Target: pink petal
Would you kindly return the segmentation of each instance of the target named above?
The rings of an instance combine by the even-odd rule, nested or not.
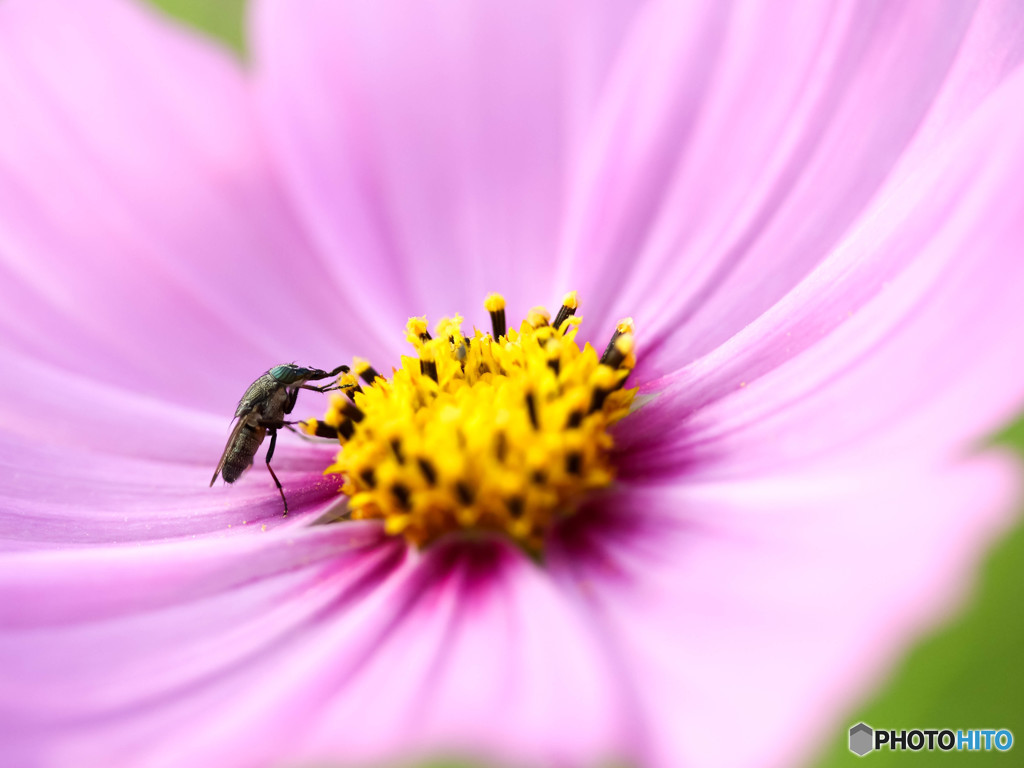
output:
[[[0,7],[0,96],[5,116],[0,123],[0,327],[5,349],[27,352],[55,368],[153,395],[166,401],[228,412],[247,382],[272,365],[293,359],[322,367],[337,363],[346,340],[354,338],[357,320],[338,302],[329,277],[293,220],[267,160],[241,67],[227,54],[126,1],[96,0],[69,3],[52,0],[12,1]],[[6,381],[0,400],[13,411],[14,383]]]
[[[158,459],[171,462],[209,465],[211,474],[229,435],[235,406],[248,384],[260,374],[259,369],[243,375],[234,382],[233,395],[226,398],[216,411],[169,402],[145,389],[134,389],[118,382],[103,382],[86,375],[71,373],[18,352],[9,352],[4,356],[6,376],[0,382],[0,410],[5,431],[38,443],[55,445],[68,453],[91,450],[103,453]],[[326,395],[303,391],[290,418],[322,416],[327,404]],[[319,454],[320,459],[330,456],[336,444],[326,441],[315,447],[283,432],[278,437]],[[192,383],[184,379],[179,386],[188,392]]]
[[[544,572],[509,545],[496,543],[475,548],[456,547],[429,551],[404,589],[387,597],[394,614],[372,644],[345,642],[336,635],[316,639],[304,659],[295,659],[286,672],[297,703],[318,696],[317,716],[300,738],[285,724],[279,737],[295,745],[291,760],[313,764],[340,760],[352,765],[372,765],[439,754],[499,758],[517,764],[589,764],[604,756],[621,754],[629,735],[629,718],[622,709],[617,682],[608,669],[601,638],[593,633],[586,614],[564,598]],[[271,703],[255,701],[247,714],[265,721],[279,719],[281,710]],[[239,718],[235,742],[251,729],[249,720]],[[224,754],[235,747],[225,738]]]
[[[338,503],[339,477],[322,475],[337,451],[337,444],[312,445],[285,431],[280,432],[273,466],[285,488],[292,515],[282,519],[282,499],[263,465],[267,445],[258,454],[253,469],[233,486],[208,487],[230,429],[231,403],[218,415],[162,401],[152,395],[81,377],[10,352],[5,358],[4,384],[12,393],[3,402],[3,429],[0,433],[0,469],[6,481],[0,489],[0,549],[121,543],[178,537],[229,536],[315,519],[330,505]],[[308,416],[323,408],[324,400],[314,393],[304,393],[294,415]]]
[[[0,93],[12,116],[0,125],[0,350],[14,372],[0,390],[0,465],[13,476],[0,493],[0,547],[103,545],[66,551],[6,553],[0,561],[0,743],[14,764],[206,765],[385,759],[449,751],[548,764],[590,764],[620,757],[653,765],[791,763],[884,667],[894,650],[936,617],[1004,516],[1017,471],[991,455],[956,467],[934,462],[1016,403],[1021,372],[1004,354],[1022,268],[1013,264],[1019,196],[1020,77],[968,117],[1012,63],[1019,21],[1007,31],[996,5],[978,15],[905,6],[800,17],[749,59],[736,57],[768,23],[737,12],[729,22],[710,4],[697,23],[661,26],[653,14],[634,35],[600,111],[593,104],[629,14],[570,13],[546,4],[459,12],[332,5],[301,11],[268,0],[258,13],[264,107],[291,201],[280,197],[236,65],[112,0],[9,2],[0,10]],[[661,399],[626,422],[623,443],[658,445],[672,475],[685,460],[740,456],[726,471],[797,469],[755,482],[631,490],[606,514],[621,536],[567,538],[547,574],[502,543],[413,554],[369,524],[306,528],[276,523],[276,493],[266,480],[194,497],[220,447],[215,422],[260,369],[295,355],[326,366],[339,351],[387,352],[411,311],[456,312],[498,287],[522,308],[546,297],[565,184],[582,178],[566,243],[571,276],[592,274],[597,315],[639,299],[654,337],[647,372],[668,368],[732,337],[720,350],[663,382]],[[679,28],[721,54],[714,89],[694,66],[679,99],[631,87],[641,75],[688,51]],[[278,466],[309,509],[333,495],[315,476],[318,450],[295,445]],[[596,153],[621,144],[624,169],[577,156],[586,122],[597,115]],[[908,435],[927,435],[928,450],[881,475]],[[620,284],[612,268],[638,244],[637,282]],[[634,108],[646,136],[622,136],[616,110]],[[797,283],[843,237],[833,256],[747,330],[739,330]],[[704,156],[716,132],[750,153]],[[682,340],[667,333],[698,303],[703,311]],[[212,534],[222,539],[123,546],[114,543]],[[308,248],[288,211],[294,202],[317,244]],[[569,31],[592,19],[578,49],[563,49]],[[778,76],[779,90],[748,91],[761,76]],[[631,470],[651,472],[653,455],[636,451]],[[678,260],[679,242],[712,258]],[[666,198],[650,218],[636,206]],[[244,513],[243,537],[224,527]],[[702,223],[680,225],[682,204]],[[327,39],[340,18],[345,39]],[[879,112],[877,125],[850,117]],[[786,92],[796,103],[761,98]]]
[[[960,605],[977,562],[989,543],[1008,526],[1020,480],[1017,462],[991,454],[957,465],[914,471],[881,461],[873,474],[811,472],[729,484],[632,489],[606,503],[606,529],[584,529],[552,560],[567,589],[575,590],[599,618],[596,631],[604,632],[622,660],[631,701],[641,717],[644,748],[633,760],[647,766],[793,766],[803,762],[849,708],[876,686],[907,643]]]
[[[322,476],[322,468],[332,461],[333,452],[330,448],[313,451],[298,441],[279,440],[274,466],[288,497],[290,515],[283,518],[281,498],[261,459],[245,477],[231,486],[208,487],[217,456],[206,465],[84,452],[69,462],[67,451],[0,434],[0,473],[6,479],[0,489],[0,550],[130,545],[143,541],[214,536],[258,535],[269,529],[307,525],[329,507],[341,503],[339,476]]]
[[[323,623],[324,615],[367,600],[367,588],[384,582],[401,560],[401,548],[381,541],[378,527],[363,525],[320,527],[285,536],[279,533],[229,542],[209,542],[5,557],[0,564],[0,659],[0,740],[5,744],[5,759],[23,765],[149,765],[178,748],[190,720],[196,728],[214,715],[207,707],[258,674],[267,657],[276,662],[302,648],[303,638]],[[219,764],[240,765],[236,758]]]
[[[376,541],[365,526],[333,526],[255,540],[180,545],[10,558],[1,564],[0,709],[5,743],[28,762],[160,765],[244,765],[328,761],[350,764],[442,751],[577,764],[623,752],[631,724],[622,714],[615,678],[605,670],[604,651],[584,612],[563,597],[542,570],[505,544],[438,548],[423,556],[404,557],[401,543]],[[34,595],[54,593],[57,600],[35,601]]]
[[[486,320],[480,303],[487,290],[507,293],[512,317],[520,317],[532,304],[556,302],[551,264],[569,166],[589,122],[600,83],[637,4],[625,2],[594,4],[540,0],[506,3],[448,2],[441,8],[414,2],[357,2],[265,0],[257,4],[254,21],[256,67],[269,130],[287,185],[312,234],[343,277],[345,301],[379,320],[389,334],[415,312],[437,316],[459,312]]]
[[[974,5],[918,2],[871,5],[853,1],[836,4],[802,3],[731,6],[718,2],[664,3],[650,7],[635,27],[611,75],[576,174],[559,263],[561,285],[580,288],[589,317],[603,323],[628,314],[635,317],[646,347],[641,364],[646,372],[667,372],[718,346],[766,310],[826,256],[854,224],[906,154],[919,154],[964,118],[1019,60],[1023,51],[1021,5],[1009,3]]]
[[[649,387],[661,395],[623,424],[621,444],[635,472],[677,471],[682,466],[719,474],[768,470],[839,450],[856,453],[869,464],[880,439],[906,450],[908,461],[924,461],[959,449],[1008,420],[1024,403],[1024,368],[1018,357],[1008,353],[1024,320],[1024,263],[1015,255],[1023,232],[1020,213],[1024,206],[1024,119],[1018,107],[1024,97],[1024,73],[1017,73],[934,152],[894,174],[858,226],[827,259],[781,301],[714,352]]]
[[[246,385],[270,366],[290,359],[327,366],[365,346],[356,318],[335,300],[328,273],[304,240],[277,185],[254,121],[248,85],[237,61],[131,3],[101,0],[15,2],[0,7],[0,97],[7,115],[0,123],[0,352],[5,362],[0,384],[0,461],[7,479],[1,492],[0,549],[69,546],[210,535],[228,536],[282,525],[280,498],[264,468],[258,466],[234,488],[206,488],[228,434],[230,416]],[[297,518],[336,501],[337,484],[320,477],[333,452],[284,437],[275,461]],[[323,400],[305,392],[296,416],[322,412]]]

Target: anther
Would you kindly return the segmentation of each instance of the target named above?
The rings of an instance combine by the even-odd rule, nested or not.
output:
[[[471,488],[465,483],[460,481],[456,485],[456,491],[460,501],[467,506],[473,503],[473,494]]]
[[[362,389],[358,382],[356,376],[351,373],[345,373],[339,380],[339,389],[343,392],[350,398],[354,398],[354,395],[362,392]]]
[[[539,421],[535,396],[533,392],[528,392],[525,397],[529,416],[531,423],[534,429],[539,429]]]
[[[433,360],[428,360],[420,359],[420,370],[422,374],[428,377],[436,383],[438,382],[438,374],[436,362]]]
[[[513,518],[518,518],[522,516],[524,506],[523,499],[517,496],[506,498],[505,503],[506,507]]]
[[[490,293],[485,300],[485,309],[489,312],[492,324],[493,336],[495,340],[506,335],[505,298],[499,294],[495,293]]]
[[[592,413],[602,408],[604,403],[611,391],[599,388],[594,390],[589,410]]]
[[[422,473],[429,484],[434,485],[437,480],[437,473],[432,464],[426,459],[421,457],[417,459],[417,463]]]
[[[562,304],[558,312],[552,325],[556,329],[560,329],[562,325],[569,317],[574,315],[578,306],[578,296],[576,291],[571,291],[563,297]]]
[[[582,455],[577,452],[573,452],[566,455],[566,470],[569,474],[578,475],[581,473],[582,465]]]
[[[431,340],[431,336],[428,330],[426,319],[425,317],[411,317],[408,321],[406,326],[407,334],[407,340],[415,346],[421,343]]]
[[[527,313],[527,322],[531,327],[536,329],[550,325],[550,313],[543,307],[534,307]]]
[[[618,383],[616,373],[610,366],[604,365],[600,365],[593,375],[592,382],[594,388],[592,394],[588,412],[593,413],[601,409],[608,396],[615,390]]]
[[[621,367],[628,357],[632,354],[634,347],[634,336],[630,333],[623,333],[618,336],[615,341],[605,353],[601,362],[606,365],[612,368],[617,368]]]
[[[367,486],[372,489],[376,487],[375,474],[373,468],[366,468],[359,473],[360,480]]]
[[[635,328],[632,318],[628,317],[621,320],[617,323],[616,328],[599,362],[608,364],[607,361],[608,356],[613,353],[617,341],[622,335],[627,334],[631,335],[635,333]]]
[[[390,446],[395,456],[399,463],[404,463],[404,455],[402,449],[401,441],[396,438],[390,441]]]
[[[392,485],[390,490],[395,497],[399,504],[404,509],[410,509],[410,490],[400,483],[396,483]]]
[[[372,366],[368,361],[362,358],[354,358],[354,367],[356,372],[363,381],[368,384],[372,384],[380,375]]]
[[[340,436],[337,428],[319,420],[314,419],[310,419],[299,423],[305,433],[316,437],[336,439]]]
[[[561,363],[561,350],[560,345],[557,341],[549,340],[545,346],[545,353],[547,357],[547,365],[554,373],[557,377],[560,371]]]
[[[365,416],[361,409],[353,402],[349,400],[345,400],[340,403],[339,410],[350,420],[355,423],[361,422]]]

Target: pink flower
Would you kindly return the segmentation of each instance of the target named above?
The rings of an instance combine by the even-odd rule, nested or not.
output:
[[[760,5],[605,2],[414,3],[262,0],[253,8],[252,72],[206,42],[117,0],[8,0],[0,6],[0,388],[0,754],[14,766],[344,765],[443,754],[586,767],[616,758],[641,766],[790,766],[805,759],[910,642],[957,604],[985,547],[1008,524],[1019,481],[1016,463],[978,442],[1020,407],[1024,212],[1024,18],[1019,2]],[[320,474],[336,451],[282,438],[274,461],[293,507],[290,517],[261,466],[233,487],[206,488],[237,396],[265,368],[291,360],[328,369],[360,353],[383,369],[398,362],[407,317],[462,312],[483,327],[479,300],[491,289],[507,295],[511,322],[575,287],[587,330],[602,342],[620,315],[636,317],[642,407],[618,425],[618,483],[555,531],[539,565],[508,543],[411,548],[370,521],[309,526],[337,497],[337,482]],[[299,410],[323,412],[319,396],[304,392]]]

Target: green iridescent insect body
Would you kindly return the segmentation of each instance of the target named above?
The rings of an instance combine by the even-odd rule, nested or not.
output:
[[[337,389],[337,385],[315,386],[306,383],[332,377],[349,370],[347,366],[340,366],[331,372],[290,364],[273,367],[249,386],[237,405],[234,417],[236,421],[210,483],[211,488],[219,475],[229,484],[235,482],[254,462],[255,455],[268,433],[271,439],[266,458],[266,465],[281,495],[286,516],[288,507],[283,488],[271,465],[276,445],[277,429],[293,427],[284,419],[294,408],[299,390],[304,389],[321,392]]]

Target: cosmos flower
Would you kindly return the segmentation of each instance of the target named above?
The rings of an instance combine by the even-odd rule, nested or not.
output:
[[[1024,315],[1024,117],[1023,20],[1019,3],[760,4],[603,2],[425,3],[260,0],[252,10],[252,66],[122,0],[8,0],[0,6],[0,424],[0,753],[11,766],[349,765],[446,755],[545,765],[788,766],[803,761],[917,635],[955,606],[987,544],[1009,523],[1019,482],[1015,462],[979,442],[1021,406],[1024,370],[1015,345]],[[330,369],[360,355],[387,372],[407,353],[406,320],[466,316],[464,330],[491,328],[480,303],[490,290],[504,295],[509,327],[577,289],[580,337],[601,350],[621,317],[635,319],[632,413],[607,427],[614,482],[580,490],[531,551],[511,535],[453,535],[411,544],[400,522],[346,519],[313,525],[343,500],[335,446],[316,446],[283,432],[273,462],[290,500],[288,517],[262,461],[234,486],[206,487],[238,396],[263,370],[288,361]],[[295,417],[323,417],[329,397],[302,391]]]

